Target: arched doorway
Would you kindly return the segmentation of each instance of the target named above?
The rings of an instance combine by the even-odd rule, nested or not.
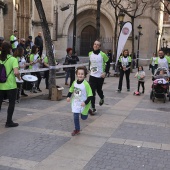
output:
[[[94,41],[95,41],[96,37],[96,30],[93,26],[89,25],[90,26],[87,26],[82,30],[81,35],[80,42],[81,40],[80,49],[80,55],[82,56],[86,56],[88,55],[88,51],[89,52],[92,50]]]

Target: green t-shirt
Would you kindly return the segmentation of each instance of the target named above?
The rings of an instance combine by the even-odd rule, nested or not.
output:
[[[44,59],[44,63],[48,64],[48,60],[47,55]]]
[[[10,36],[10,41],[16,41],[12,43],[12,49],[16,49],[18,44],[17,38],[13,35]]]
[[[5,63],[4,65],[5,65],[6,71],[6,75],[8,75],[9,73],[9,75],[6,82],[4,83],[0,83],[0,90],[8,90],[15,89],[17,88],[16,79],[14,73],[14,71],[11,72],[11,70],[15,69],[13,68],[18,68],[18,62],[16,58],[10,55],[8,55],[7,58],[9,58],[6,62],[6,63],[4,62],[6,61],[1,61],[0,59],[0,62],[1,64]]]

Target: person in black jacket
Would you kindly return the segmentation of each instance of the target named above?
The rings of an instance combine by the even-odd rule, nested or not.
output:
[[[39,56],[41,57],[42,56],[43,48],[43,41],[41,32],[39,32],[37,37],[35,37],[35,41],[34,44],[39,47]]]
[[[78,60],[79,62],[79,57],[78,59],[77,55],[72,55],[72,48],[68,48],[66,49],[67,53],[65,61],[66,63],[67,61],[68,65],[75,64],[77,64]],[[71,67],[69,68],[70,74],[70,88],[75,79],[75,67]]]
[[[24,57],[27,53],[25,45],[25,39],[23,38],[21,38],[20,42],[17,47],[18,48],[22,47],[24,50]]]

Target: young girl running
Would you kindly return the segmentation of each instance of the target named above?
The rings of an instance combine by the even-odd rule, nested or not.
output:
[[[78,135],[80,132],[80,128],[79,115],[81,115],[81,119],[84,120],[86,120],[88,116],[88,111],[90,108],[91,104],[92,92],[91,88],[89,84],[85,79],[86,75],[87,75],[87,71],[86,67],[78,67],[76,71],[77,80],[75,80],[70,88],[69,92],[67,96],[67,102],[70,102],[70,98],[73,92],[73,95],[71,105],[72,111],[74,115],[74,119],[75,129],[72,133],[72,136]]]
[[[143,89],[142,93],[144,93],[145,89],[144,85],[145,79],[144,81],[145,75],[145,73],[142,66],[139,66],[138,69],[138,71],[135,76],[138,80],[138,91],[139,93],[140,86],[141,84]]]

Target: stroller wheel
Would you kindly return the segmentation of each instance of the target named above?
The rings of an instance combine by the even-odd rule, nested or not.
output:
[[[153,94],[152,96],[152,100],[154,103],[155,99],[155,96]]]
[[[164,93],[164,97],[163,101],[165,104],[166,100],[166,95]]]
[[[150,100],[152,100],[153,95],[153,91],[151,91],[150,94]]]

